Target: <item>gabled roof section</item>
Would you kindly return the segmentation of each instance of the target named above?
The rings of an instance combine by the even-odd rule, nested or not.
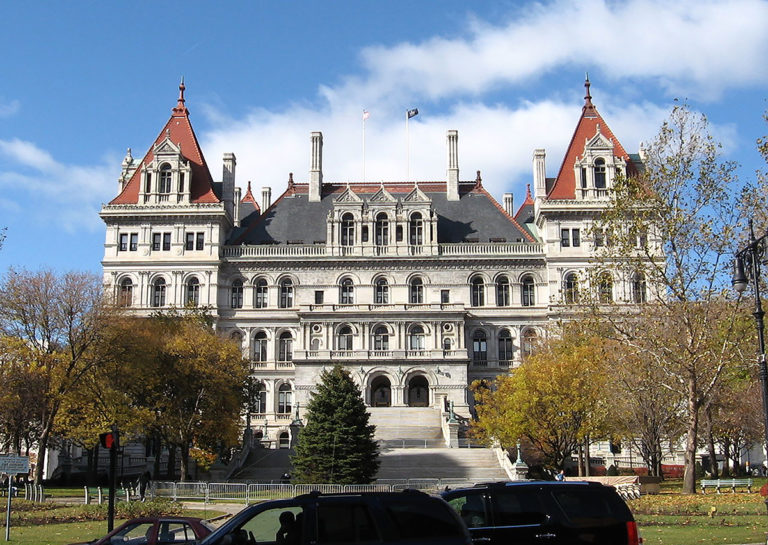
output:
[[[517,222],[522,224],[529,221],[529,217],[533,215],[533,208],[535,203],[532,197],[530,186],[530,184],[527,184],[526,189],[526,197],[523,203],[522,203],[514,217]]]
[[[611,141],[613,145],[614,155],[626,160],[628,175],[636,171],[634,163],[619,141],[602,118],[593,103],[590,93],[590,83],[588,77],[585,82],[586,94],[582,113],[566,152],[558,174],[547,196],[550,199],[575,199],[576,180],[573,166],[583,152],[585,147],[584,143],[595,138],[599,131],[603,141]]]
[[[180,149],[182,155],[190,164],[192,172],[192,178],[190,190],[190,198],[192,203],[215,203],[220,202],[213,189],[213,180],[189,119],[189,111],[186,107],[184,95],[185,86],[182,78],[179,88],[180,92],[176,107],[172,108],[172,115],[148,150],[143,159],[119,195],[108,204],[137,204],[141,182],[142,169],[154,159],[154,149],[167,139]]]
[[[252,192],[251,183],[252,182],[248,181],[247,186],[247,190],[240,202],[241,205],[250,205],[256,210],[254,211],[260,212],[260,207],[254,196]],[[248,213],[252,212],[250,209]]]

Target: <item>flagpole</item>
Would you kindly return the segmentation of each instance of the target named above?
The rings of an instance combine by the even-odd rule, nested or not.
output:
[[[406,181],[410,181],[410,153],[409,132],[409,118],[410,118],[408,109],[406,111],[406,137],[407,173]]]
[[[365,133],[366,111],[363,109],[362,124],[362,144],[363,166],[363,171],[362,180],[364,184],[366,180],[366,171],[365,167],[366,159]]]

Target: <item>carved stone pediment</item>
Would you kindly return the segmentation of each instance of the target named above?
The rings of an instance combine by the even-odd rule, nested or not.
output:
[[[369,198],[369,202],[374,203],[394,203],[398,200],[394,197],[382,186],[374,195]]]
[[[614,146],[613,142],[605,136],[599,132],[592,138],[588,141],[585,146],[585,150],[613,150]]]
[[[403,200],[404,203],[428,203],[432,201],[430,200],[417,185]]]
[[[335,200],[336,203],[359,203],[363,202],[362,200],[351,188],[347,187]]]
[[[156,146],[155,146],[154,150],[155,155],[177,155],[181,153],[180,148],[169,139],[171,138],[166,138]]]

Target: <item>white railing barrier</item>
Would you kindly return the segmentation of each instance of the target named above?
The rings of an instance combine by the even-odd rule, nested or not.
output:
[[[154,496],[188,500],[197,500],[207,503],[215,501],[228,501],[248,504],[259,501],[282,499],[287,499],[316,491],[325,494],[336,493],[393,492],[409,489],[415,489],[430,493],[436,493],[448,487],[453,488],[473,486],[474,482],[469,482],[464,479],[448,479],[427,478],[423,479],[393,480],[381,480],[371,484],[342,485],[321,483],[317,484],[237,483],[179,482],[152,482],[150,489]]]

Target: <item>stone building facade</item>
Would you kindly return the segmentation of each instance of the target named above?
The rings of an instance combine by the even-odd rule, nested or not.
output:
[[[587,81],[585,103],[557,176],[547,179],[544,149],[533,152],[533,179],[523,203],[515,210],[512,194],[504,194],[500,204],[484,189],[480,171],[469,181],[459,179],[458,131],[447,131],[447,179],[440,181],[376,183],[336,183],[322,179],[323,136],[313,131],[310,140],[310,169],[305,183],[289,179],[286,188],[273,202],[270,187],[263,187],[260,204],[248,184],[244,194],[235,181],[236,157],[225,153],[220,182],[213,178],[191,126],[182,83],[178,102],[165,126],[140,161],[126,154],[115,197],[99,214],[106,225],[104,280],[119,304],[142,316],[166,307],[210,306],[220,332],[240,342],[257,381],[253,416],[263,439],[285,447],[297,409],[305,406],[323,368],[342,362],[361,387],[368,406],[447,408],[451,403],[458,416],[469,416],[473,407],[468,385],[476,379],[491,379],[516,367],[549,322],[568,315],[569,307],[584,288],[584,274],[596,249],[606,241],[592,231],[593,220],[607,204],[614,176],[640,169],[640,157],[627,153],[593,106]],[[644,279],[603,270],[599,296],[629,303],[646,299]]]

